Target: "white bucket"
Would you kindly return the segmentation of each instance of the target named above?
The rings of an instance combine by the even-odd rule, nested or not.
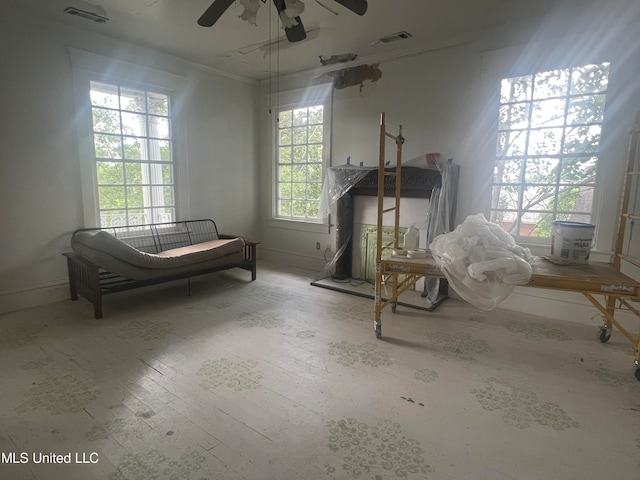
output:
[[[583,264],[588,263],[589,255],[593,240],[595,229],[595,225],[587,223],[564,221],[554,221],[552,226],[551,249],[550,258],[566,264]]]

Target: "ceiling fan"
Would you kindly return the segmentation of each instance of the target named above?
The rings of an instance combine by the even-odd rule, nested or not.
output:
[[[306,32],[299,15],[304,9],[304,4],[299,0],[272,0],[278,12],[283,25],[287,39],[291,42],[297,42],[306,39]],[[204,27],[210,27],[214,25],[225,12],[236,0],[214,0],[207,10],[202,14],[197,23]],[[368,7],[367,0],[333,0],[351,11],[361,16],[366,12]],[[240,16],[251,23],[255,23],[255,13],[258,7],[258,0],[241,0],[245,8],[245,12]],[[259,0],[264,3],[268,0]]]

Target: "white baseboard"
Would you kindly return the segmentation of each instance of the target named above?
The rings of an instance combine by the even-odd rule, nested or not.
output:
[[[42,282],[31,286],[18,289],[8,290],[0,292],[0,313],[4,313],[23,309],[69,299],[69,286],[67,278],[63,278],[46,282]]]
[[[592,325],[600,325],[600,312],[580,293],[525,287],[516,287],[512,293],[500,304],[499,308],[509,310],[543,316],[549,318]],[[69,299],[68,278],[62,278],[24,288],[4,291],[0,292],[0,314]],[[259,260],[264,260],[275,265],[284,265],[303,269],[312,272],[320,272],[325,266],[324,259],[268,248],[261,248]],[[637,322],[636,317],[627,312],[616,311],[616,319],[626,321]],[[634,333],[637,326],[631,326]],[[454,291],[452,297],[457,297]]]
[[[500,304],[499,308],[519,312],[543,316],[548,318],[597,326],[601,325],[601,314],[581,293],[526,287],[516,287],[512,293]],[[267,248],[260,248],[261,258],[275,265],[283,265],[300,268],[319,273],[325,266],[325,260],[300,254]],[[623,311],[616,311],[616,319],[624,322],[631,321],[634,325],[637,321],[634,315]],[[458,298],[457,294],[450,288],[452,297]],[[632,331],[636,332],[637,326],[631,326]],[[602,301],[602,297],[596,296],[598,300]]]
[[[260,253],[259,258],[275,265],[284,265],[303,269],[315,272],[320,272],[324,267],[326,262],[320,258],[268,248],[260,248]]]

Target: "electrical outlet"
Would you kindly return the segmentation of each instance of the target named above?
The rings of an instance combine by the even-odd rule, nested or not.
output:
[[[316,250],[320,250],[321,246],[320,242],[317,242],[316,245]]]

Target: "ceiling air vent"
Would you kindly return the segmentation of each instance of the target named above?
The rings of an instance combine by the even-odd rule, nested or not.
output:
[[[64,9],[64,13],[65,12],[71,15],[77,16],[81,18],[93,21],[99,23],[105,23],[110,19],[106,16],[106,12],[102,7],[98,6],[96,8],[99,12],[93,12],[76,8],[78,7],[69,6]]]
[[[379,39],[376,43],[388,43],[400,40],[407,39],[412,37],[412,35],[406,31],[403,31],[388,35]]]

